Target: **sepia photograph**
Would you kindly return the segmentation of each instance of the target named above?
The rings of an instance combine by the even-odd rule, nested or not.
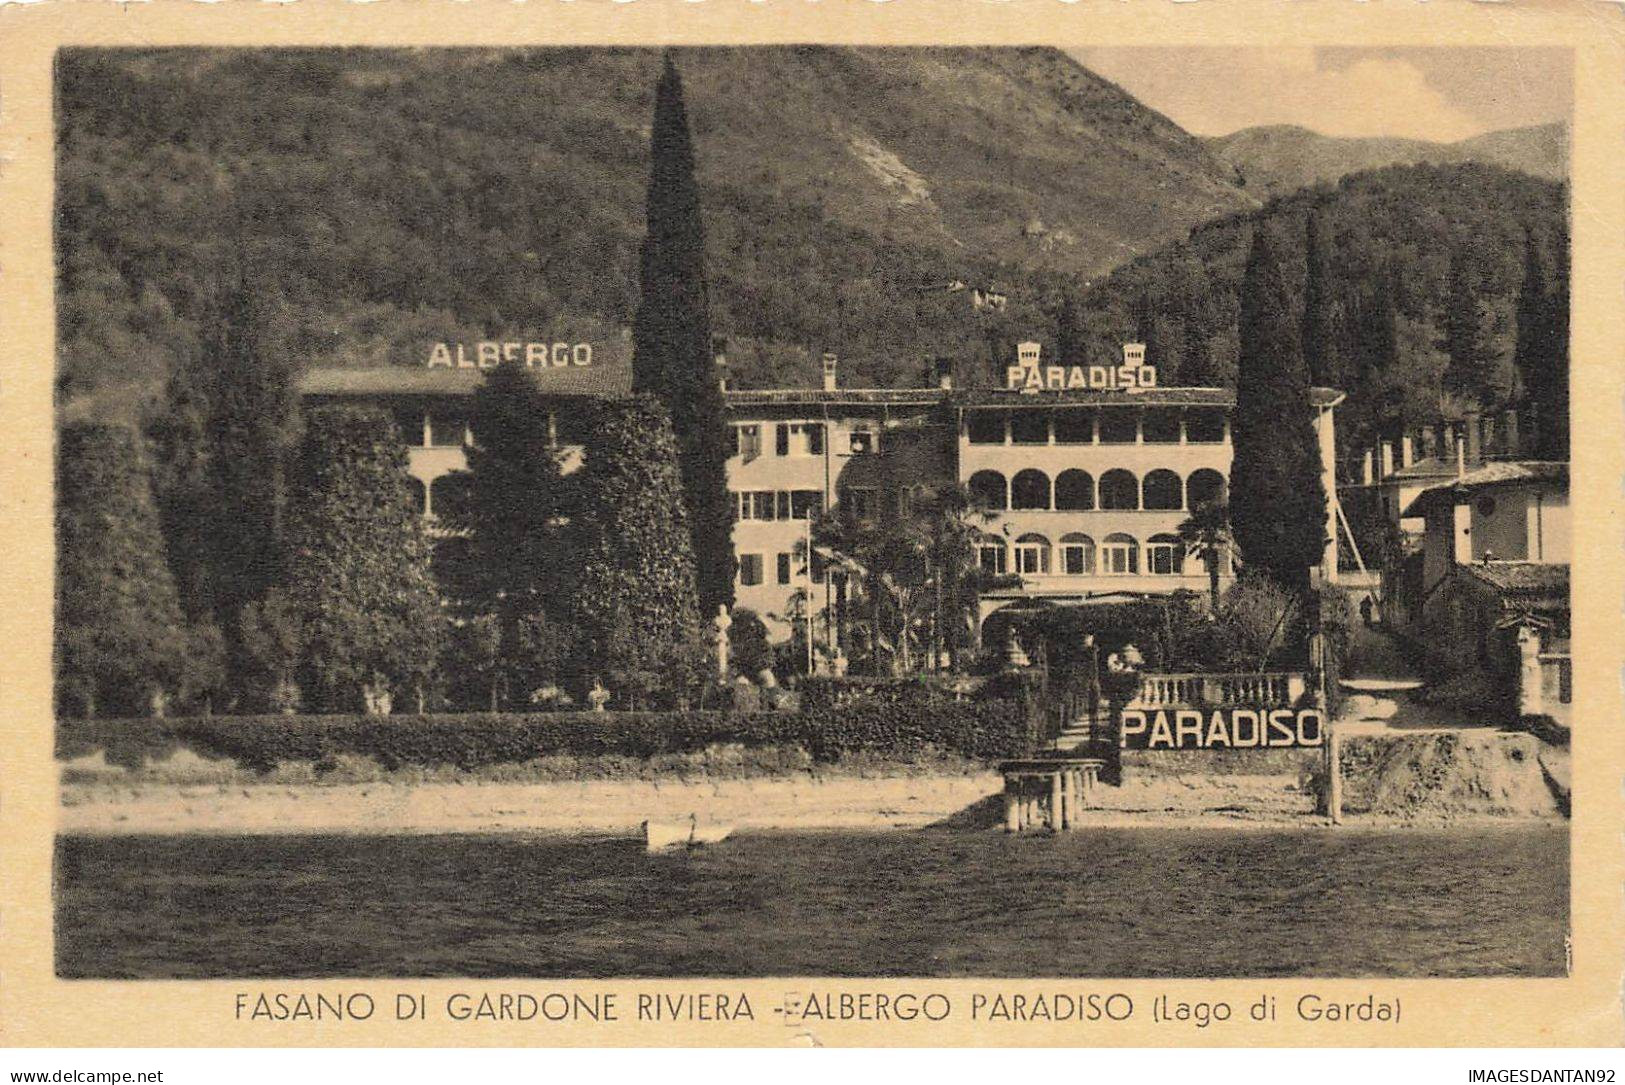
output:
[[[1571,974],[1570,749],[1571,719],[1570,319],[1572,48],[1509,42],[1492,46],[1122,46],[62,47],[53,66],[55,307],[52,962],[61,980],[421,978],[1562,978]]]

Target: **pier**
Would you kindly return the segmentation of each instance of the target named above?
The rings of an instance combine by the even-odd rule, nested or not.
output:
[[[1004,778],[1004,798],[1005,830],[1012,833],[1043,827],[1058,832],[1078,827],[1090,794],[1099,784],[1100,771],[1105,764],[1102,758],[1054,756],[1041,758],[1001,762],[1000,771]]]

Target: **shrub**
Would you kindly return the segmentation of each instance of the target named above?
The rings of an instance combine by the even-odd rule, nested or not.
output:
[[[1035,665],[1044,662],[1052,673],[1062,674],[1088,664],[1092,656],[1084,638],[1092,636],[1100,665],[1104,667],[1108,655],[1132,644],[1140,650],[1148,670],[1166,670],[1187,665],[1188,646],[1203,623],[1201,599],[1198,593],[1182,592],[1157,599],[1021,612],[995,612],[984,627],[984,643],[1002,646],[1004,629],[1013,628]]]
[[[267,771],[284,761],[325,762],[343,755],[371,756],[386,768],[447,765],[465,769],[523,762],[549,755],[651,757],[700,751],[719,744],[800,747],[820,762],[832,762],[856,753],[908,758],[933,749],[986,760],[1029,755],[1037,741],[1029,715],[1020,704],[1003,701],[922,705],[871,702],[848,708],[822,706],[789,712],[650,712],[478,713],[454,715],[197,717],[167,721],[58,721],[57,757],[81,756],[96,749],[118,750],[124,764],[181,746],[205,756],[232,758],[244,767]]]
[[[1423,703],[1450,708],[1469,715],[1479,715],[1488,721],[1497,722],[1511,717],[1514,711],[1515,698],[1505,683],[1483,667],[1474,667],[1456,673],[1437,682],[1424,687],[1415,694]]]

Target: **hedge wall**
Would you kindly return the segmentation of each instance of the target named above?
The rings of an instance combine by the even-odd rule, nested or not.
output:
[[[1017,703],[991,701],[931,705],[869,704],[788,712],[725,713],[721,712],[570,713],[355,716],[348,715],[199,717],[167,720],[62,720],[57,724],[57,757],[72,758],[103,750],[110,763],[134,767],[183,747],[206,757],[230,758],[244,767],[268,771],[281,761],[323,762],[341,754],[371,756],[388,769],[408,765],[449,765],[466,768],[522,762],[547,755],[646,757],[698,751],[715,744],[800,746],[817,761],[832,762],[849,752],[912,756],[931,748],[989,760],[1028,755],[1037,743],[1029,714]]]

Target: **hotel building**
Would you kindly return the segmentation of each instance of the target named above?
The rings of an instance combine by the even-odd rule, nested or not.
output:
[[[1208,587],[1207,569],[1178,542],[1178,527],[1201,503],[1225,500],[1232,451],[1230,427],[1233,390],[1159,386],[1139,344],[1128,344],[1120,368],[1042,366],[1037,344],[1024,344],[1003,389],[957,390],[943,370],[931,386],[908,389],[846,389],[839,386],[836,359],[826,355],[822,388],[724,391],[734,442],[726,472],[735,507],[736,604],[762,614],[774,639],[788,637],[792,621],[810,620],[822,640],[826,613],[845,596],[844,572],[829,573],[819,549],[809,549],[812,522],[828,509],[855,523],[904,516],[925,491],[963,484],[982,506],[980,560],[986,570],[1019,576],[1019,585],[989,593],[981,602],[981,620],[1002,607],[1041,600],[1066,606]],[[479,367],[313,368],[302,380],[306,402],[366,402],[393,411],[406,441],[419,507],[429,517],[447,497],[448,475],[466,466],[467,400],[483,379]],[[603,365],[546,365],[531,370],[552,409],[550,421],[569,471],[580,462],[582,397],[624,395],[630,390],[630,367],[613,361]],[[1311,402],[1327,494],[1334,498],[1334,412],[1342,393],[1314,388]],[[1328,541],[1322,574],[1336,577],[1336,546]],[[1223,584],[1235,575],[1228,557],[1220,569]],[[1328,513],[1327,539],[1334,539],[1334,509]]]

